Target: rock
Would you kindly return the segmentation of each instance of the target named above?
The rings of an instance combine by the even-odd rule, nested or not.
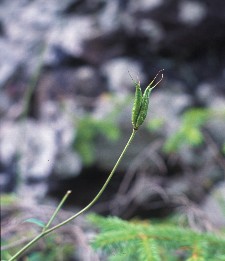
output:
[[[9,44],[7,41],[3,40],[0,39],[0,48],[1,52],[0,61],[0,89],[6,85],[9,80],[10,80],[18,73],[21,61],[21,58],[19,54],[16,49],[14,49],[13,45]]]
[[[0,36],[3,36],[4,34],[4,27],[0,19]]]
[[[204,3],[201,3],[197,1],[181,1],[178,6],[179,11],[178,16],[180,21],[190,26],[196,25],[200,23],[206,17],[207,13],[207,8]]]
[[[24,120],[16,123],[4,121],[1,125],[0,132],[0,163],[4,166],[8,166],[14,162],[17,164],[17,171],[20,175],[20,179],[24,182],[32,181],[37,183],[45,180],[50,177],[54,169],[58,170],[57,174],[62,170],[62,166],[64,166],[63,175],[79,175],[81,168],[81,162],[78,155],[74,154],[68,149],[72,147],[76,131],[74,129],[74,122],[68,113],[57,111],[57,107],[52,106],[48,109],[48,113],[42,118],[42,122],[37,122],[30,120]],[[15,160],[16,155],[20,156]],[[64,108],[68,110],[68,106]]]
[[[225,200],[225,183],[223,182],[222,182],[216,186],[210,194],[211,195],[208,195],[201,207],[201,208],[205,213],[205,214],[209,219],[216,227],[216,228],[221,229],[225,227],[225,222],[223,208],[224,210]]]
[[[16,155],[15,155],[11,162],[3,163],[1,158],[0,156],[0,189],[1,193],[9,193],[15,191],[16,186],[18,177],[17,178],[18,170],[17,163],[18,159]],[[0,155],[1,156],[1,153]]]
[[[60,151],[57,156],[53,171],[54,175],[54,178],[63,179],[74,177],[80,174],[82,167],[82,162],[80,157],[76,152],[72,151],[68,151],[68,149],[65,151]]]
[[[129,2],[129,7],[132,13],[135,12],[144,12],[154,10],[154,9],[159,7],[164,4],[165,0],[144,0],[138,1],[132,0],[130,1]]]
[[[10,100],[8,95],[7,95],[2,91],[0,91],[0,120],[2,115],[2,118],[10,108],[11,105]]]
[[[113,1],[106,1],[104,8],[99,12],[99,18],[98,16],[99,25],[101,29],[102,32],[107,34],[112,33],[113,33],[119,30],[122,24],[122,20],[120,7],[119,2],[120,1],[117,0]]]
[[[190,95],[181,92],[161,91],[158,90],[152,93],[150,99],[150,105],[149,112],[147,116],[146,122],[152,123],[150,122],[155,119],[158,119],[162,121],[163,127],[159,130],[164,137],[168,137],[178,130],[181,123],[181,119],[180,117],[183,112],[192,106],[193,101]]]
[[[48,47],[47,52],[51,52],[51,48],[54,48],[55,46],[59,47],[67,53],[76,58],[83,59],[88,59],[88,55],[89,51],[85,47],[85,43],[90,40],[96,38],[100,33],[93,18],[89,16],[77,16],[73,18],[68,18],[64,23],[60,25],[56,25],[49,36],[48,41]]]
[[[206,107],[210,105],[212,98],[213,100],[216,95],[214,88],[215,86],[212,84],[207,82],[203,82],[197,87],[196,97],[201,104]]]
[[[225,120],[224,111],[222,112],[221,110],[220,115],[220,117],[218,112],[218,116],[211,119],[206,123],[206,127],[207,129],[210,133],[210,135],[215,143],[218,147],[220,150],[225,142],[225,134],[223,130],[224,130],[225,126]]]
[[[18,168],[20,176],[23,180],[31,179],[35,179],[39,180],[47,178],[50,174],[53,165],[56,152],[56,146],[54,138],[54,131],[49,127],[44,124],[38,124],[31,121],[21,122],[20,124],[10,123],[5,123],[1,128],[1,144],[0,149],[1,161],[6,164],[10,162],[16,155],[19,155]]]
[[[41,120],[44,124],[48,125],[54,130],[58,151],[69,149],[76,136],[76,128],[73,117],[72,115],[76,109],[76,106],[73,100],[68,100],[64,102],[63,107],[64,105],[64,110],[61,109],[61,105],[56,103],[57,102],[48,101],[44,103],[42,108],[41,115]]]
[[[216,92],[213,84],[203,84],[199,86],[198,96],[199,100],[204,104],[206,108],[210,110],[212,113],[212,115],[206,123],[205,125],[207,130],[211,133],[210,134],[213,138],[214,142],[219,146],[225,142],[225,135],[224,131],[222,131],[225,127],[225,98],[220,92]]]
[[[16,191],[16,193],[20,199],[26,197],[27,201],[37,202],[38,201],[44,201],[42,200],[46,197],[48,190],[48,186],[47,182],[43,181],[39,181],[41,182],[25,182],[27,183],[22,182],[17,186]]]
[[[57,98],[62,97],[66,98],[71,97],[75,98],[77,95],[83,97],[87,97],[92,98],[96,97],[100,94],[105,90],[104,83],[105,82],[97,70],[90,66],[81,66],[77,69],[68,68],[51,70],[43,74],[39,82],[39,88],[42,96],[45,100],[51,97]]]
[[[134,60],[129,58],[123,57],[125,58],[117,58],[110,60],[102,65],[102,70],[108,82],[109,89],[111,92],[115,92],[119,95],[123,93],[127,94],[130,90],[134,91],[135,87],[133,81],[131,77],[136,81],[140,78],[143,82],[145,79],[141,66],[141,64]]]

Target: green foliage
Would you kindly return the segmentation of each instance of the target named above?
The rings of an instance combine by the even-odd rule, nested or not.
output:
[[[223,145],[222,151],[225,156],[225,142]]]
[[[184,113],[182,118],[182,122],[180,127],[179,130],[170,137],[167,140],[164,146],[164,150],[167,152],[173,152],[178,151],[181,147],[185,145],[192,146],[197,146],[203,143],[204,138],[202,133],[201,128],[209,119],[213,114],[213,112],[207,109],[195,108],[193,108]]]
[[[44,250],[42,249],[34,251],[27,255],[27,261],[38,261],[42,260],[49,261],[56,261],[67,260],[72,254],[74,250],[74,245],[73,247],[71,243],[69,244],[59,244],[59,241],[62,241],[62,237],[60,240],[60,236],[55,237],[51,236],[45,238],[45,246]],[[57,248],[56,246],[57,244]]]
[[[161,118],[152,118],[151,120],[147,122],[147,128],[150,130],[148,131],[155,132],[162,128],[165,122],[165,120]]]
[[[1,261],[5,261],[11,258],[11,256],[9,252],[5,250],[3,251],[1,251]],[[7,243],[4,241],[1,242],[2,246],[3,245]]]
[[[94,142],[98,135],[102,135],[111,141],[115,141],[119,138],[120,134],[118,127],[115,124],[112,117],[107,117],[107,119],[99,120],[101,119],[96,119],[90,115],[86,115],[86,116],[82,118],[78,121],[77,134],[76,139],[74,143],[75,148],[81,156],[83,160],[84,164],[88,165],[92,163],[94,160],[94,153],[95,155],[94,146]]]
[[[12,194],[1,194],[1,207],[5,207],[13,205],[13,204],[17,204],[17,199],[16,195]]]
[[[89,219],[102,231],[94,240],[92,245],[95,249],[99,248],[105,251],[109,257],[110,261],[128,260],[149,261],[176,261],[180,260],[193,261],[215,261],[224,260],[225,252],[225,234],[215,235],[217,234],[199,233],[193,231],[188,228],[177,226],[177,224],[167,223],[163,224],[153,223],[135,223],[122,220],[116,217],[111,217],[105,218],[95,215],[90,215]],[[178,253],[179,253],[187,257],[184,259],[180,259]]]
[[[42,244],[41,244],[36,248],[30,248],[28,252],[24,255],[24,259],[22,260],[31,261],[38,261],[42,260],[49,261],[56,261],[67,260],[73,255],[75,248],[72,244],[71,242],[67,243],[63,242],[63,236],[61,235],[51,235],[51,236],[44,238]],[[12,257],[10,253],[11,252],[11,248],[9,253],[9,250],[5,250],[1,252],[1,260],[3,259],[8,260]],[[10,242],[3,242],[3,246],[4,245],[10,244]],[[14,248],[15,252],[16,248]]]

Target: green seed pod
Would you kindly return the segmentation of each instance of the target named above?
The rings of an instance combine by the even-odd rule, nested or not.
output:
[[[137,129],[136,123],[141,109],[142,99],[142,92],[140,86],[140,82],[136,83],[135,82],[136,89],[134,103],[132,111],[132,124],[134,129]]]
[[[155,80],[159,74],[162,70],[160,70],[154,78],[152,82],[149,84],[144,92],[143,96],[142,97],[142,92],[140,86],[140,82],[136,83],[135,82],[136,87],[135,98],[133,107],[132,112],[132,123],[134,130],[138,130],[138,129],[143,123],[147,115],[149,103],[149,97],[152,90],[154,88],[161,82],[163,78],[163,73],[160,80],[154,85]]]
[[[136,127],[139,128],[143,123],[147,115],[149,103],[149,98],[152,88],[146,88],[145,92],[144,92],[141,105],[141,109],[138,116],[136,123]]]

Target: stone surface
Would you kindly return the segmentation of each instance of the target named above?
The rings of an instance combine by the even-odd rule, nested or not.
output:
[[[56,159],[55,164],[53,169],[54,177],[58,178],[59,180],[63,178],[64,179],[77,176],[81,172],[82,166],[82,161],[79,155],[73,151],[69,151],[68,150],[64,151],[60,151],[57,156]]]
[[[19,124],[12,123],[8,123],[2,124],[1,128],[0,155],[1,161],[6,164],[13,160],[13,159],[17,154],[19,158],[18,165],[18,171],[20,174],[22,179],[35,179],[40,180],[45,178],[50,175],[56,152],[56,146],[54,138],[54,131],[46,125],[42,124],[38,124],[34,122],[31,121],[27,122],[22,122]]]
[[[15,47],[9,43],[5,40],[4,39],[0,39],[0,48],[1,52],[0,61],[0,89],[4,87],[9,80],[10,80],[19,72],[19,68],[21,60],[21,57],[17,50],[16,50],[12,47]]]
[[[151,98],[149,113],[147,117],[147,121],[149,121],[149,122],[154,119],[161,119],[164,127],[160,129],[164,136],[169,136],[178,130],[180,123],[181,125],[181,120],[180,116],[182,113],[193,105],[193,101],[191,96],[182,92],[175,92],[161,91],[159,90],[152,93]]]
[[[110,60],[102,65],[102,70],[105,76],[108,83],[109,89],[111,92],[115,92],[119,94],[119,95],[124,93],[126,94],[130,92],[135,90],[134,84],[132,78],[136,81],[138,81],[138,79],[142,79],[142,81],[145,81],[145,77],[140,64],[136,61],[125,57],[123,58],[119,58]]]
[[[206,199],[202,205],[201,208],[204,212],[205,214],[213,224],[215,226],[220,229],[225,227],[224,212],[223,212],[225,201],[225,183],[223,182],[222,182],[216,186],[213,190],[206,198]]]

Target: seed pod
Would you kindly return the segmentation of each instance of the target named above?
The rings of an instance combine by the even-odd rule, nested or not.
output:
[[[136,89],[134,103],[132,111],[132,120],[133,128],[135,129],[137,128],[136,123],[141,109],[142,99],[142,92],[140,86],[140,81],[137,83],[135,83],[136,87]]]
[[[139,114],[137,118],[136,125],[137,128],[141,126],[143,123],[147,115],[149,103],[149,98],[152,88],[146,88],[146,89],[143,95],[142,99],[141,108]]]
[[[138,130],[138,129],[143,123],[147,115],[149,103],[149,97],[152,90],[154,88],[161,82],[163,78],[163,73],[160,80],[154,85],[155,80],[159,74],[159,73],[163,71],[161,69],[154,78],[152,82],[149,84],[144,92],[144,93],[142,97],[142,92],[140,86],[140,82],[136,83],[135,82],[136,87],[135,98],[133,107],[132,112],[132,123],[134,130]]]

